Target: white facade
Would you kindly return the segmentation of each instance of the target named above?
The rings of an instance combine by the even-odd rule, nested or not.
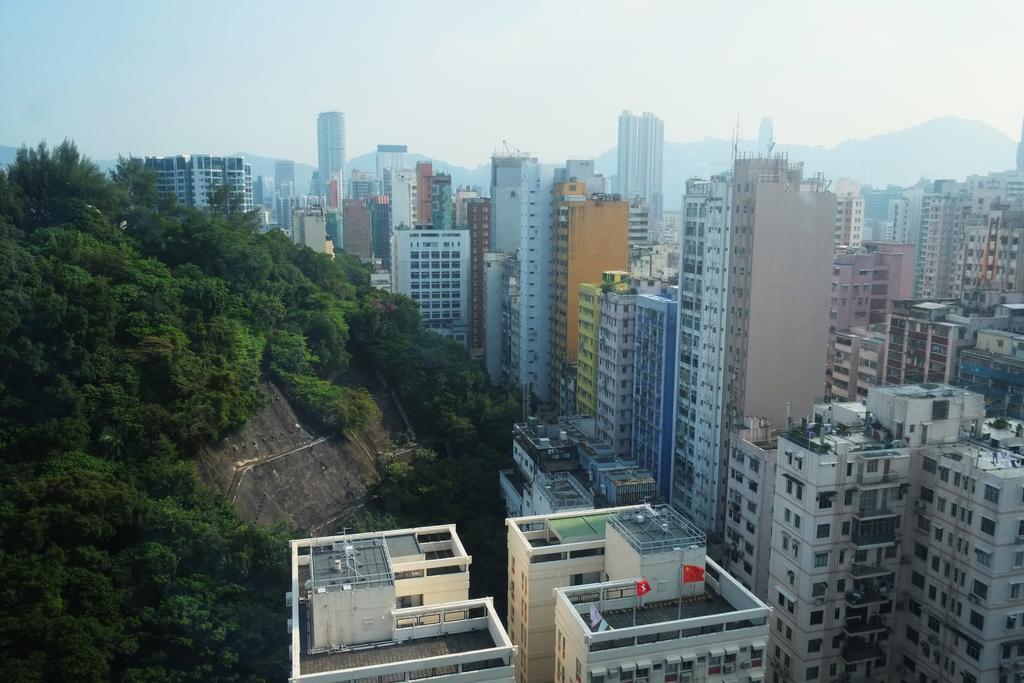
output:
[[[503,303],[503,331],[486,327],[485,335],[508,340],[507,350],[502,351],[503,374],[521,387],[526,387],[543,401],[550,400],[551,370],[550,352],[552,253],[553,170],[539,164],[535,158],[523,156],[494,156],[492,160],[491,200],[492,206],[491,249],[496,252],[503,252],[515,259],[517,271],[514,277],[506,278],[508,288]],[[489,322],[496,318],[485,312],[485,317]]]
[[[417,220],[418,203],[417,178],[415,170],[406,168],[392,169],[390,178],[391,212],[391,229],[394,230],[399,226],[415,227]]]
[[[333,254],[333,249],[326,233],[326,219],[323,209],[318,206],[294,211],[292,217],[292,238],[295,243],[308,247],[318,252]]]
[[[709,181],[694,180],[687,182],[687,192],[683,199],[683,222],[680,233],[678,363],[676,407],[677,413],[675,467],[673,478],[673,504],[692,519],[701,521],[711,530],[719,523],[716,503],[719,493],[719,455],[721,447],[722,411],[724,405],[725,353],[729,299],[728,274],[732,188],[729,179],[717,177]]]
[[[229,194],[229,200],[237,211],[253,211],[253,196],[251,167],[242,156],[227,157],[197,154],[189,156],[165,157],[145,157],[144,165],[156,173],[156,191],[162,196],[174,196],[180,204],[203,209],[210,207],[210,194],[217,187],[227,185]]]
[[[393,231],[391,246],[392,257],[391,261],[392,291],[410,296],[419,306],[423,325],[436,333],[453,338],[464,344],[468,342],[470,271],[470,234],[468,230],[451,230],[447,231],[419,230],[404,227]]]
[[[662,170],[663,166],[664,126],[663,121],[647,111],[638,116],[624,110],[618,120],[617,175],[617,192],[627,198],[643,197],[647,202],[653,222],[659,222],[663,208]]]
[[[404,157],[407,152],[407,145],[378,145],[375,158],[376,166],[376,177],[382,194],[391,194],[395,174],[400,170],[405,168]]]

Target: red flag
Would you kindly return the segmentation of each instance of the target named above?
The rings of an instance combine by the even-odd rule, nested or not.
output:
[[[636,596],[642,596],[651,591],[652,589],[650,583],[645,579],[636,582]]]
[[[704,567],[697,565],[691,565],[683,564],[682,581],[684,583],[698,582],[704,580],[705,571]]]

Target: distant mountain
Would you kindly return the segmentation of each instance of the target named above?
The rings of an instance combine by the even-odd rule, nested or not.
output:
[[[968,175],[1014,168],[1016,142],[1002,132],[983,122],[950,117],[932,120],[906,129],[857,140],[848,140],[830,148],[795,144],[777,144],[774,151],[786,153],[791,160],[804,162],[805,174],[822,173],[829,179],[847,177],[879,187],[890,185],[910,186],[922,178],[942,178],[963,179]],[[706,138],[700,141],[687,143],[666,143],[663,170],[663,181],[666,209],[677,209],[687,178],[718,173],[729,167],[732,154],[731,141]],[[612,148],[595,159],[597,170],[609,176],[616,174],[616,149]],[[752,152],[757,150],[756,140],[741,140],[738,145],[739,152]]]
[[[774,151],[788,153],[790,160],[804,162],[806,175],[821,172],[828,178],[850,177],[867,184],[884,187],[889,184],[908,186],[923,178],[943,178],[962,179],[969,175],[1014,168],[1016,141],[984,122],[949,117],[936,119],[902,130],[844,142],[832,147],[778,143]],[[663,181],[666,210],[676,210],[687,178],[723,172],[731,165],[732,146],[729,140],[706,138],[695,142],[665,144]],[[467,168],[411,152],[405,156],[410,168],[418,161],[432,161],[435,171],[451,173],[454,185],[489,185],[490,163]],[[252,165],[254,175],[273,177],[275,159],[241,152]],[[354,169],[375,173],[375,153],[371,152],[351,158],[346,165],[346,176]],[[609,177],[616,173],[616,149],[612,148],[595,158],[597,170]],[[302,192],[308,189],[314,167],[296,162],[296,182]],[[11,163],[17,148],[0,146],[0,164]],[[756,152],[756,140],[743,140],[737,145],[740,152]],[[103,170],[114,168],[116,160],[94,160]]]

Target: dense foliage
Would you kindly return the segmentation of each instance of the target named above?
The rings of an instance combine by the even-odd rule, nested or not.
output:
[[[233,210],[223,192],[205,213],[158,200],[150,175],[135,161],[125,159],[108,179],[66,142],[55,149],[22,149],[10,169],[0,175],[0,507],[0,680],[263,681],[284,679],[287,653],[284,632],[288,529],[262,529],[243,523],[232,508],[198,482],[192,460],[197,449],[243,424],[260,405],[259,381],[271,376],[325,432],[359,428],[377,409],[365,391],[338,383],[351,363],[377,368],[405,401],[419,432],[446,445],[444,458],[420,450],[409,460],[384,463],[377,519],[407,523],[457,521],[471,551],[500,566],[503,535],[494,473],[507,444],[514,402],[491,391],[462,349],[422,331],[412,302],[370,289],[366,270],[343,254],[334,259],[294,246],[282,233],[258,234],[248,217]]]

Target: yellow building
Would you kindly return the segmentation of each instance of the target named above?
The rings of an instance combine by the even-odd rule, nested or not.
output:
[[[597,412],[599,330],[600,332],[600,299],[603,293],[609,291],[621,292],[628,291],[630,284],[630,275],[624,271],[607,271],[602,274],[601,283],[582,283],[579,288],[579,307],[575,413],[580,415],[595,416]]]
[[[585,183],[572,180],[555,185],[554,217],[555,239],[553,248],[552,327],[552,396],[557,398],[559,413],[572,412],[575,395],[575,381],[579,328],[579,297],[581,284],[598,281],[605,271],[626,270],[628,263],[628,240],[629,203],[616,196],[594,194],[588,198]]]

